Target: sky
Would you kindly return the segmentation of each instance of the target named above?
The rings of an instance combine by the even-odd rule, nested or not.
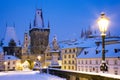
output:
[[[24,33],[24,32],[29,30],[29,24],[30,22],[33,23],[35,12],[36,9],[38,8],[42,8],[45,26],[47,27],[48,22],[49,20],[51,32],[50,33],[50,42],[55,34],[60,42],[62,40],[66,40],[70,39],[79,38],[80,36],[81,30],[84,29],[84,30],[90,27],[94,30],[95,30],[99,27],[96,25],[96,21],[100,15],[101,12],[105,12],[107,16],[110,20],[110,24],[108,30],[109,31],[111,31],[111,34],[114,35],[120,35],[119,27],[120,25],[120,0],[0,0],[0,38],[3,38],[5,33],[6,24],[6,22],[8,26],[13,26],[15,23],[15,29],[19,40],[23,41]]]

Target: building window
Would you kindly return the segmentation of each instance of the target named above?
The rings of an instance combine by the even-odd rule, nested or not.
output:
[[[72,66],[73,71],[74,70],[74,66]]]
[[[114,64],[117,65],[117,60],[114,60]]]
[[[80,60],[78,60],[78,64],[80,64]]]
[[[41,45],[43,45],[43,42],[41,42]]]
[[[115,75],[118,75],[118,71],[116,69],[114,72]]]
[[[68,66],[68,69],[70,69],[70,66]]]
[[[41,51],[41,54],[43,54],[43,51]]]
[[[83,60],[81,60],[81,64],[83,64]]]
[[[10,62],[8,62],[8,65],[10,65]]]
[[[98,73],[98,67],[96,67],[96,73]]]
[[[71,64],[71,61],[69,61],[69,64]]]
[[[46,55],[49,56],[49,54]]]
[[[69,55],[69,58],[71,58],[71,55]]]
[[[90,59],[90,64],[92,64],[92,61]]]
[[[66,55],[64,55],[64,58],[66,58]]]
[[[64,69],[66,69],[66,66],[64,66]]]
[[[13,64],[15,64],[15,61],[13,61]]]
[[[96,60],[96,64],[98,64],[98,60]]]
[[[69,51],[71,54],[71,49]]]
[[[67,53],[67,50],[65,50],[65,53]]]
[[[64,65],[65,64],[68,62],[64,61]]]
[[[86,59],[86,63],[87,65],[87,61]]]
[[[93,71],[95,71],[95,68],[93,66]]]
[[[72,55],[72,58],[74,58],[74,55]]]
[[[74,54],[75,53],[75,49],[73,49]]]
[[[74,61],[72,61],[72,64],[74,64]]]

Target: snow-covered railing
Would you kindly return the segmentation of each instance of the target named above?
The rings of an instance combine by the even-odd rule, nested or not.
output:
[[[68,80],[81,80],[85,79],[90,80],[120,80],[120,75],[117,75],[105,73],[100,72],[102,73],[87,72],[78,71],[68,70],[64,70],[52,68],[48,68],[47,70],[46,68],[46,72],[50,74],[65,78]]]

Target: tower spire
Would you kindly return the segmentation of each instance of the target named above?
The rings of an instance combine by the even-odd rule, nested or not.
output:
[[[29,29],[31,29],[31,21],[29,24]]]
[[[42,9],[37,9],[36,12],[34,22],[34,26],[40,28],[44,28],[44,22],[43,18]]]
[[[42,28],[44,28],[44,22],[43,18],[42,9],[41,10],[41,14],[42,24]]]
[[[15,23],[13,23],[13,27],[15,28]]]
[[[50,25],[48,20],[48,28],[50,28]]]

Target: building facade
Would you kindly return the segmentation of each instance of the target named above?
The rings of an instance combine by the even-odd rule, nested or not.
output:
[[[98,73],[102,72],[100,70],[100,66],[102,59],[102,48],[101,43],[100,41],[98,46],[97,46],[86,48],[83,50],[77,58],[77,71],[90,72],[94,72]],[[106,64],[107,62],[108,69],[107,73],[111,74],[120,75],[120,47],[119,47],[120,45],[119,40],[120,42],[120,38],[108,38],[110,39],[106,39],[105,46]]]
[[[21,60],[15,56],[9,55],[5,55],[4,58],[5,56],[4,67],[5,65],[4,70],[6,71],[15,70],[18,62],[19,64]]]
[[[22,47],[21,46],[17,46],[15,41],[12,39],[11,39],[8,45],[9,46],[3,46],[3,48],[5,55],[13,55],[18,57],[21,58],[22,52]]]
[[[69,70],[77,70],[76,65],[77,65],[76,62],[76,58],[78,55],[78,53],[80,53],[82,49],[83,48],[76,47],[72,47],[74,48],[66,48],[62,49],[62,69]]]
[[[4,69],[4,55],[2,47],[0,45],[0,71],[3,71]]]

